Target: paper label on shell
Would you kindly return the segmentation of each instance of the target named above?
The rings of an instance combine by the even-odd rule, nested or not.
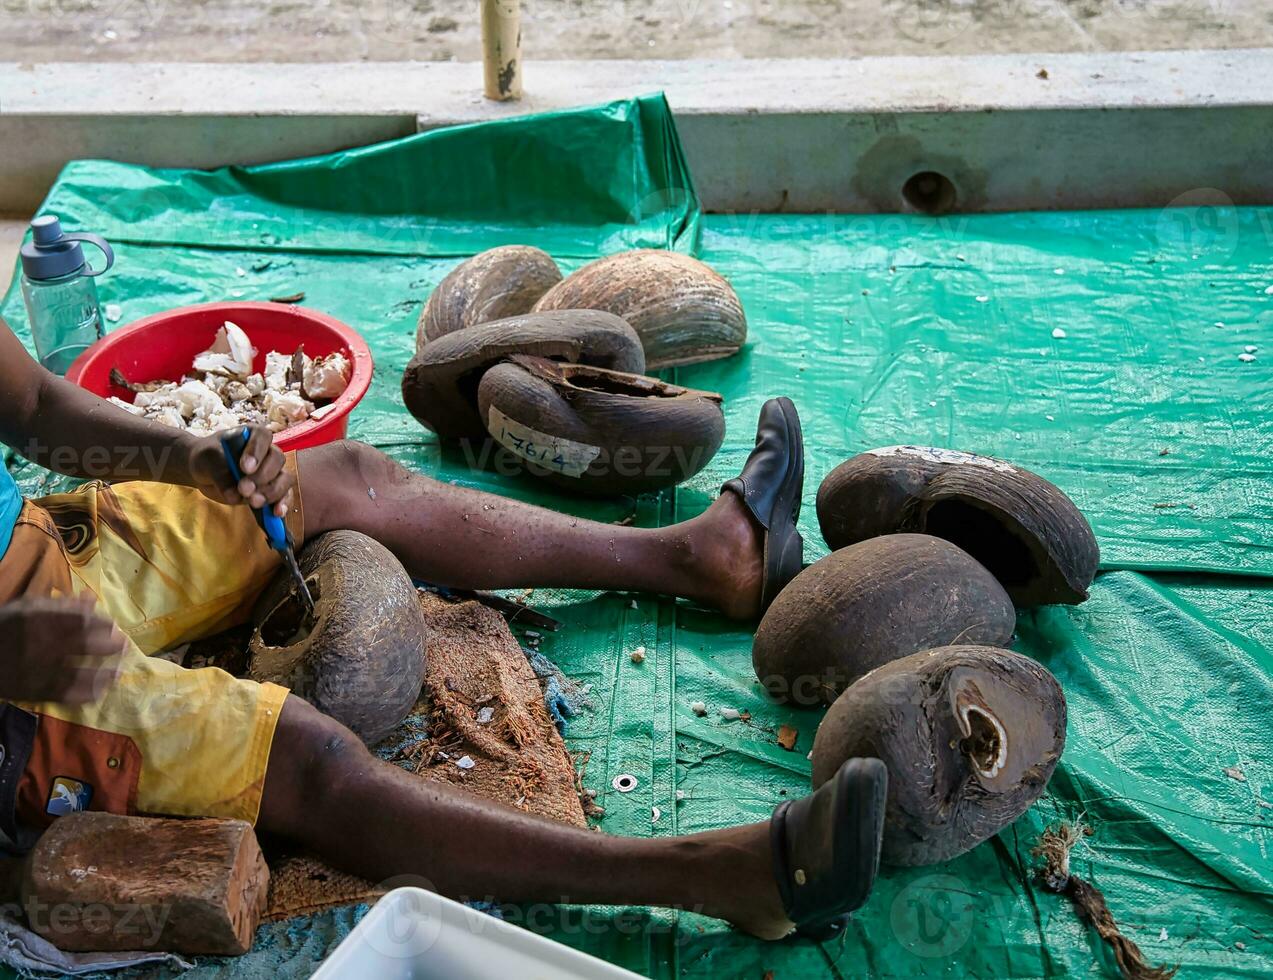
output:
[[[577,478],[581,476],[601,453],[601,448],[542,433],[505,415],[494,405],[489,407],[487,427],[492,436],[502,445],[523,459],[553,471]]]
[[[1012,464],[990,457],[954,450],[937,447],[926,447],[902,445],[868,450],[868,454],[878,456],[914,456],[929,462],[944,464],[960,464],[977,466],[1003,473],[1015,472],[1016,468]]]

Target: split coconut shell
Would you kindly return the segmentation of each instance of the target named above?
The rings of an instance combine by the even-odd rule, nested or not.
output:
[[[1086,599],[1099,564],[1099,549],[1090,525],[1072,501],[1052,483],[1013,464],[990,457],[933,447],[897,446],[868,451],[843,462],[828,475],[817,492],[817,513],[823,536],[833,550],[883,534],[901,531],[924,532],[952,541],[990,569],[1019,607],[1053,603],[1078,603]]]
[[[250,640],[248,674],[254,680],[278,683],[351,729],[368,744],[376,743],[400,724],[418,699],[425,672],[424,621],[414,585],[397,559],[382,545],[361,533],[341,530],[323,534],[310,543],[297,558],[315,602],[315,616],[311,620],[285,569],[259,599],[253,615],[256,628]]]
[[[725,428],[720,394],[681,387],[647,377],[579,364],[563,364],[536,357],[518,355],[486,371],[478,390],[479,410],[493,439],[530,464],[527,469],[563,489],[592,494],[639,494],[678,484],[704,468],[722,444]]]
[[[747,325],[740,299],[726,280],[703,263],[683,254],[662,250],[644,249],[618,253],[585,265],[548,291],[536,304],[535,311],[578,309],[604,310],[620,316],[636,330],[644,347],[648,371],[724,358],[737,352],[746,341]]]
[[[584,363],[609,369],[640,374],[646,370],[641,342],[631,327],[616,315],[596,310],[572,310],[563,312],[533,313],[505,318],[447,334],[425,344],[407,365],[402,386],[404,401],[412,415],[443,438],[485,439],[487,433],[477,406],[477,390],[482,376],[489,368],[513,354],[527,354],[572,363]]]
[[[961,549],[932,535],[896,534],[878,537],[836,551],[804,569],[779,594],[764,615],[753,641],[753,667],[770,696],[780,701],[802,705],[830,704],[852,683],[879,666],[928,648],[956,643],[1007,645],[1015,629],[1015,610],[1005,590],[983,566]]]
[[[418,351],[426,343],[449,333],[482,323],[530,312],[537,301],[563,277],[559,269],[548,253],[534,247],[513,245],[494,248],[480,253],[460,263],[433,290],[419,317],[416,342]]]
[[[918,653],[880,667],[852,685],[830,708],[815,736],[812,754],[814,787],[831,778],[846,759],[861,756],[879,757],[889,770],[889,788],[882,859],[897,865],[924,865],[948,860],[976,846],[1016,820],[1044,791],[1064,748],[1067,713],[1063,691],[1053,675],[1035,661],[1003,649],[972,645],[953,645]]]

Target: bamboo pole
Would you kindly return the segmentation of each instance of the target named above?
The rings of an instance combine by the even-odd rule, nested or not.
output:
[[[484,88],[486,98],[501,101],[520,99],[522,92],[520,46],[520,0],[481,0],[481,29],[484,65]]]

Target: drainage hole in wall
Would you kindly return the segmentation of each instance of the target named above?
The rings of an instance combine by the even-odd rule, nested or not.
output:
[[[930,215],[940,215],[950,212],[955,206],[957,196],[955,187],[949,178],[936,171],[921,171],[910,177],[904,184],[901,191],[904,202],[913,210]]]

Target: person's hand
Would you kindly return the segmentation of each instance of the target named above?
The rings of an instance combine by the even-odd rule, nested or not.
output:
[[[285,456],[272,442],[272,433],[268,428],[253,425],[248,443],[238,462],[243,475],[236,485],[225,459],[220,440],[224,432],[198,439],[191,452],[189,465],[192,484],[213,501],[230,504],[247,504],[255,509],[274,503],[277,516],[284,517],[288,511],[294,480],[284,468]]]
[[[5,649],[0,655],[0,697],[20,701],[50,701],[71,704],[81,704],[98,700],[118,676],[120,661],[127,647],[127,639],[111,621],[95,612],[96,598],[87,593],[77,598],[24,598],[0,606],[0,634],[6,638]]]

